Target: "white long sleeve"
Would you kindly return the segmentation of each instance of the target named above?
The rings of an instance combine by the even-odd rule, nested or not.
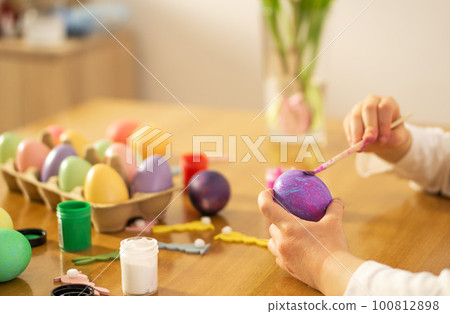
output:
[[[354,273],[348,284],[344,295],[348,296],[363,295],[382,296],[406,295],[411,296],[446,296],[450,295],[450,270],[446,269],[441,272],[439,276],[427,272],[415,273],[399,269],[395,269],[385,265],[372,261],[366,261]]]
[[[377,173],[391,171],[403,178],[411,180],[411,186],[415,189],[419,189],[428,193],[439,194],[446,197],[450,197],[450,133],[446,133],[440,128],[423,128],[407,125],[412,135],[411,149],[400,161],[394,164],[390,164],[373,154],[366,153],[358,154],[356,161],[356,167],[359,174],[364,177]],[[368,290],[371,295],[450,295],[450,269],[445,269],[437,276],[428,272],[415,273],[390,267],[373,261],[366,261],[354,273],[346,288],[345,295],[367,295]]]
[[[445,132],[439,128],[423,128],[410,125],[406,125],[412,136],[412,143],[409,152],[397,163],[391,164],[383,160],[374,154],[370,153],[366,153],[358,154],[356,160],[356,169],[361,176],[366,177],[376,173],[391,171],[401,177],[412,181],[411,185],[413,188],[422,190],[428,193],[440,194],[446,197],[450,197],[450,132]]]

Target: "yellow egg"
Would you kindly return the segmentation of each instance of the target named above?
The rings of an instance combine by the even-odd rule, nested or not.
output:
[[[7,211],[2,208],[0,208],[0,229],[14,229],[13,224],[13,222]]]
[[[89,171],[86,177],[84,187],[84,193],[85,199],[89,202],[103,204],[114,204],[126,201],[129,197],[127,186],[119,173],[109,166],[104,164],[95,164]]]
[[[70,142],[72,146],[80,157],[83,157],[85,148],[89,143],[87,139],[84,136],[77,132],[72,130],[65,130],[60,136],[60,141],[61,143],[66,142]]]

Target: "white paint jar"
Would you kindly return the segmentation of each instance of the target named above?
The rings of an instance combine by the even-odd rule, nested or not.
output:
[[[120,257],[122,284],[122,290],[124,294],[131,295],[151,295],[157,291],[158,283],[158,245],[155,239],[147,237],[132,237],[121,241],[120,248]]]

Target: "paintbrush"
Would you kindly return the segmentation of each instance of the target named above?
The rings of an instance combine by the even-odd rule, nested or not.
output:
[[[314,175],[330,167],[339,161],[352,154],[364,148],[368,143],[366,140],[361,140],[361,141],[353,145],[347,149],[321,165],[315,169],[311,171],[302,171],[307,175]],[[410,113],[392,122],[390,127],[391,131],[413,115]]]

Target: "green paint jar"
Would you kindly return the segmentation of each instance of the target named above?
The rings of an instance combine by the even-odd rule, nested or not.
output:
[[[65,201],[67,202],[62,202],[57,205],[57,210],[59,237],[59,245],[61,250],[70,252],[86,250],[91,247],[91,207],[89,203],[80,201]]]

